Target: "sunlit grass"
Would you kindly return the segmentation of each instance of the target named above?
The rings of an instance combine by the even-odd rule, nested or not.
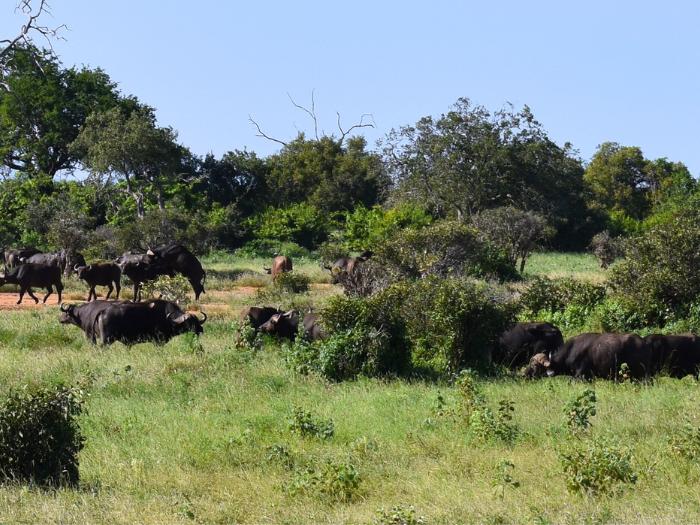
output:
[[[527,261],[524,273],[525,277],[544,276],[552,279],[561,278],[572,278],[596,283],[600,283],[605,281],[607,277],[607,271],[600,268],[598,261],[592,254],[584,253],[540,252],[533,254]]]

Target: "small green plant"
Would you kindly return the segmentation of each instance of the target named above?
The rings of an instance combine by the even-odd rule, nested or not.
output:
[[[163,275],[152,281],[149,281],[143,284],[142,293],[143,298],[160,299],[171,301],[184,305],[189,302],[189,294],[192,289],[191,285],[187,279],[181,275],[176,275],[172,277]]]
[[[637,476],[633,469],[631,452],[605,439],[579,442],[568,450],[560,453],[560,457],[566,479],[567,488],[572,492],[578,492],[594,496],[608,494],[614,494],[622,490],[623,484],[636,484]]]
[[[310,278],[304,274],[293,272],[285,272],[276,276],[273,283],[273,288],[282,293],[305,293],[309,291],[310,287]]]
[[[80,388],[59,386],[42,388],[33,390],[26,388],[11,393],[0,409],[0,476],[5,479],[32,482],[41,485],[77,484],[79,480],[78,453],[83,448],[84,440],[76,419],[82,411],[84,393]]]
[[[630,369],[627,363],[622,363],[618,371],[618,377],[619,381],[623,383],[627,383],[631,381],[631,374]]]
[[[292,469],[295,464],[294,458],[288,448],[282,444],[274,444],[266,448],[266,458],[268,462],[281,465],[288,469]]]
[[[512,462],[504,459],[499,462],[495,470],[493,483],[496,493],[502,501],[505,497],[506,488],[517,488],[520,486],[520,482],[514,479],[513,473],[515,466]]]
[[[262,335],[252,326],[248,320],[245,321],[233,323],[233,331],[236,335],[234,339],[234,345],[237,349],[244,350],[249,350],[256,351],[262,349]]]
[[[476,374],[470,369],[461,371],[456,381],[456,384],[461,403],[461,407],[467,419],[469,419],[474,411],[480,408],[484,405],[485,400],[477,381]]]
[[[361,477],[356,467],[351,463],[336,462],[328,460],[319,466],[312,461],[303,468],[295,470],[292,479],[287,488],[291,494],[312,494],[333,501],[349,502],[356,498],[359,492]]]
[[[421,516],[417,516],[415,508],[411,506],[395,505],[390,510],[380,509],[378,510],[373,525],[426,525],[425,517]]]
[[[290,431],[303,437],[314,437],[326,440],[332,438],[334,434],[334,425],[331,419],[325,420],[314,417],[310,412],[306,411],[296,406],[293,411],[289,426]]]
[[[564,409],[564,412],[567,418],[566,422],[569,429],[574,434],[588,430],[591,424],[590,420],[596,413],[596,392],[590,389],[586,389],[583,393],[567,403]]]
[[[676,433],[674,433],[670,440],[671,449],[673,453],[688,460],[693,461],[700,459],[700,427],[692,425],[689,421]]]

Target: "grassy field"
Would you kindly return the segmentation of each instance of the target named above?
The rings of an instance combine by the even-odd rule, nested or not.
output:
[[[54,305],[37,311],[9,311],[0,316],[0,392],[27,384],[86,382],[89,393],[81,425],[87,443],[80,457],[81,487],[51,491],[12,485],[0,488],[0,523],[373,523],[379,509],[412,505],[427,524],[478,523],[695,523],[700,521],[700,464],[673,453],[670,441],[688,420],[696,427],[700,388],[697,381],[661,379],[650,385],[572,382],[564,377],[534,382],[506,378],[478,383],[488,404],[495,412],[501,399],[514,402],[513,422],[519,435],[512,443],[478,437],[465,418],[457,388],[448,384],[362,379],[337,385],[291,372],[285,364],[283,348],[268,343],[260,352],[235,347],[232,320],[237,309],[254,301],[254,293],[227,293],[212,285],[201,308],[216,312],[199,342],[184,335],[163,346],[143,344],[128,348],[118,343],[104,349],[89,345],[76,327],[59,325]],[[568,492],[560,454],[572,446],[588,442],[593,437],[608,437],[630,450],[637,481],[609,496],[586,496]],[[588,388],[595,389],[598,401],[589,436],[572,437],[566,428],[565,404]],[[333,421],[335,433],[330,439],[300,436],[289,429],[295,406],[310,411],[314,417]],[[264,277],[234,272],[259,271],[258,261],[220,262],[204,263],[241,286],[240,280]],[[527,269],[550,274],[557,256],[542,254]],[[582,256],[568,271],[593,274],[597,271]],[[309,297],[316,302],[334,291],[319,281]],[[514,464],[509,473],[517,484],[504,482],[499,465],[505,460]],[[333,478],[316,477],[311,473],[341,472]]]
[[[524,272],[525,277],[544,276],[554,279],[557,278],[572,278],[597,283],[605,281],[605,271],[601,269],[597,260],[592,254],[572,253],[540,252],[533,254],[528,260]]]

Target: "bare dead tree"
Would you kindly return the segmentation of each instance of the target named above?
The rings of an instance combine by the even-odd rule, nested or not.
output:
[[[337,118],[337,126],[341,136],[337,139],[338,145],[342,145],[349,134],[355,129],[369,127],[374,128],[375,126],[373,115],[368,113],[362,115],[359,122],[350,126],[348,129],[344,129],[341,123],[341,116],[339,112],[336,112]],[[312,90],[310,107],[306,107],[296,102],[288,92],[287,95],[293,106],[305,112],[312,120],[314,127],[314,136],[317,141],[321,138],[330,138],[323,130],[319,136],[318,118],[315,107],[315,92]],[[257,131],[256,136],[287,146],[288,143],[279,139],[270,136],[263,132],[259,124],[249,115],[249,121],[255,126]],[[367,117],[368,121],[364,121]]]
[[[32,4],[32,0],[20,0],[16,7],[16,11],[21,11],[27,18],[26,22],[22,27],[18,35],[13,38],[0,40],[0,44],[4,44],[4,46],[0,51],[0,62],[9,54],[12,49],[21,44],[32,45],[32,34],[38,34],[45,38],[51,50],[53,51],[51,39],[56,38],[61,39],[60,30],[68,28],[64,23],[52,29],[47,26],[39,25],[39,18],[44,14],[51,14],[49,5],[46,0],[39,0],[39,4],[36,8]]]

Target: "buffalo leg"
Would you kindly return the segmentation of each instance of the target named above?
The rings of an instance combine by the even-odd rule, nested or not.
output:
[[[60,304],[62,301],[62,295],[63,285],[60,283],[59,282],[56,286],[56,287],[58,298],[57,304]]]
[[[38,299],[33,293],[31,289],[32,288],[28,288],[27,287],[26,292],[33,300],[34,298],[34,300],[37,305],[39,301]],[[20,301],[21,303],[23,293],[21,293],[20,296]]]
[[[116,298],[118,301],[119,297],[121,288],[119,281],[115,281],[116,293]]]
[[[110,296],[113,291],[113,287],[111,283],[107,285],[108,287],[108,292],[106,296],[106,300],[108,300]]]
[[[96,294],[95,287],[93,286],[91,286],[89,290],[89,293],[87,301],[89,302],[93,300],[93,297],[96,301]]]
[[[138,302],[140,293],[140,288],[139,283],[134,283],[133,298],[133,302]]]
[[[47,289],[47,293],[44,297],[42,303],[44,303],[45,304],[47,299],[53,292],[53,288],[52,286],[48,286]]]

